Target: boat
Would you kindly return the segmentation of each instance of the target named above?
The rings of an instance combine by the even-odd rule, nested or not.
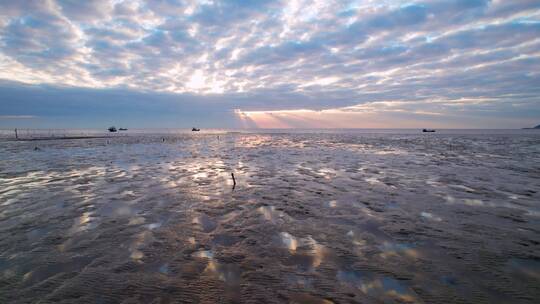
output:
[[[108,128],[108,131],[111,132],[117,132],[117,129],[113,126],[112,126]]]
[[[422,132],[436,132],[436,130],[432,129],[423,129]]]
[[[129,129],[125,128],[119,128],[119,131],[126,131]]]
[[[193,127],[192,130],[193,131],[200,131],[200,129],[198,128]]]

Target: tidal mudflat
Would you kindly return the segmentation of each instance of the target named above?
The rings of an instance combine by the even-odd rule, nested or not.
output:
[[[540,135],[532,133],[520,134],[236,134],[130,135],[122,138],[33,141],[0,141],[0,303],[536,303],[540,297]],[[233,190],[232,171],[237,183]]]

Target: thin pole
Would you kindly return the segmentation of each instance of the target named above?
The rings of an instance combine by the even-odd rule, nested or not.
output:
[[[17,140],[18,138],[17,127],[16,129],[15,127],[15,131],[14,129],[15,133],[15,136]]]

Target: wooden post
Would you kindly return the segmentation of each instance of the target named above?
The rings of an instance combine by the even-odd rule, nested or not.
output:
[[[235,178],[234,173],[231,173],[231,174],[233,181],[233,189],[234,189],[236,185],[236,181]]]
[[[16,129],[15,127],[15,136],[17,140],[18,138],[17,127]]]

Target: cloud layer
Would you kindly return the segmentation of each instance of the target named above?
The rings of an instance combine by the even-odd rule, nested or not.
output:
[[[21,83],[35,85],[64,101],[69,109],[69,94],[75,90],[83,92],[102,90],[107,97],[112,90],[130,93],[136,101],[126,107],[152,103],[150,96],[168,96],[188,109],[195,105],[232,113],[236,109],[243,111],[276,111],[305,109],[314,111],[338,109],[344,112],[405,112],[417,115],[436,115],[441,119],[452,116],[476,116],[509,117],[529,122],[540,117],[540,2],[536,0],[440,0],[411,2],[398,0],[314,1],[233,0],[213,1],[158,0],[146,1],[114,1],[30,0],[26,1],[0,1],[0,79],[4,79],[0,112],[3,116],[44,115],[17,109],[17,104],[36,103],[34,95],[15,89],[20,95],[17,102],[5,99],[10,88],[25,87]],[[93,100],[80,101],[91,108]]]

